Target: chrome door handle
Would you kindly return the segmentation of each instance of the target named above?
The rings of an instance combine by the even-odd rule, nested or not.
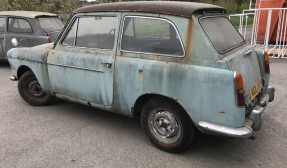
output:
[[[113,67],[112,66],[112,63],[106,63],[102,62],[101,64],[109,68]]]
[[[244,54],[244,57],[247,57],[252,51],[252,49],[247,50]]]

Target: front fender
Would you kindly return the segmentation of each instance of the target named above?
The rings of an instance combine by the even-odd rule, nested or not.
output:
[[[47,57],[48,53],[52,48],[53,44],[51,43],[47,43],[49,44],[45,44],[29,48],[14,48],[9,50],[7,54],[8,61],[10,59],[15,59],[27,61],[37,62],[42,63],[46,63],[47,61]]]
[[[35,75],[42,88],[48,93],[53,94],[51,87],[49,78],[48,74],[47,61],[47,57],[49,52],[52,48],[53,43],[48,43],[50,44],[46,44],[30,48],[15,48],[8,51],[7,57],[12,69],[16,73],[15,75],[19,80],[20,76],[17,74],[22,74],[18,72],[24,67],[25,67],[25,71],[26,70],[30,69]]]

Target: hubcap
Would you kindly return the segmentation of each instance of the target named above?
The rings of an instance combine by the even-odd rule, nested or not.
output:
[[[181,133],[181,129],[179,121],[174,114],[164,109],[156,109],[152,111],[150,116],[149,117],[149,126],[151,130],[151,131],[155,136],[157,139],[165,143],[169,143],[168,144],[176,142],[179,138]]]
[[[34,96],[39,97],[43,95],[44,93],[40,85],[37,81],[32,81],[31,83],[30,81],[28,88],[29,86],[29,92]]]

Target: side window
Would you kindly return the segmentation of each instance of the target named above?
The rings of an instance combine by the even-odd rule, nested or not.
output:
[[[74,46],[76,38],[76,34],[78,23],[78,19],[79,21],[78,17],[74,22],[68,33],[62,43],[62,45],[67,46],[67,45],[70,46]]]
[[[5,18],[0,17],[0,32],[4,32],[5,20]]]
[[[184,50],[178,34],[175,28],[169,21],[161,19],[156,18],[136,17],[126,17],[124,21],[124,27],[121,44],[121,50],[128,51],[159,54],[167,55],[182,56],[184,55]]]
[[[103,49],[113,49],[115,41],[115,35],[117,24],[117,18],[115,17],[101,16],[92,16],[90,17],[81,17],[76,19],[71,28],[69,32],[65,38],[62,43],[62,45],[66,45],[82,47],[94,48]]]
[[[27,20],[18,18],[9,18],[8,25],[8,32],[21,33],[31,33],[33,32],[30,24]]]

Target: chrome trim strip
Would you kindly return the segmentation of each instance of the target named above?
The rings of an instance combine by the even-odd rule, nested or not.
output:
[[[182,41],[182,39],[177,28],[174,23],[167,19],[163,18],[152,17],[146,16],[128,16],[128,15],[124,17],[121,28],[120,41],[119,50],[122,52],[133,53],[138,54],[155,55],[163,56],[168,57],[182,58],[186,56],[186,53],[184,45]],[[124,28],[125,19],[128,17],[135,18],[142,18],[147,19],[160,20],[165,21],[171,24],[175,30],[180,41],[182,50],[183,50],[183,54],[182,56],[176,55],[171,55],[156,53],[150,53],[142,52],[132,51],[122,50],[121,47]]]
[[[71,68],[83,70],[91,71],[100,73],[104,73],[104,71],[97,70],[95,69],[91,69],[79,67],[66,65],[58,64],[53,64],[49,63],[48,65],[57,66],[69,68]]]

